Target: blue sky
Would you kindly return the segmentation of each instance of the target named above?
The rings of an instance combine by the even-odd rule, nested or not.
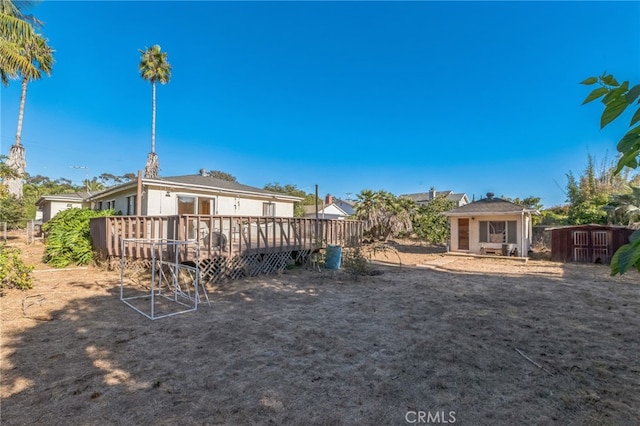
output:
[[[539,196],[547,207],[565,202],[566,172],[582,173],[589,152],[599,161],[616,158],[615,146],[629,120],[599,130],[600,104],[580,105],[591,88],[577,84],[586,77],[608,71],[621,81],[640,82],[640,2],[352,2],[138,2],[48,1],[30,11],[46,23],[43,32],[56,52],[53,76],[29,84],[22,137],[30,174],[69,178],[76,182],[105,172],[118,175],[143,169],[151,141],[151,85],[138,76],[139,49],[159,43],[173,67],[171,83],[158,87],[156,141],[162,177],[196,173],[202,168],[227,171],[242,183],[262,188],[267,183],[293,184],[310,193],[318,183],[320,195],[353,196],[363,189],[384,190],[397,194],[449,189],[478,198],[489,192],[510,197]],[[21,85],[16,81],[1,90],[1,153],[6,155],[15,138]]]

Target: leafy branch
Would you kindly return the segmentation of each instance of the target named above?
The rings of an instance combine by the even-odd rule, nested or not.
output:
[[[583,105],[601,98],[604,108],[600,122],[601,129],[619,117],[627,108],[635,103],[636,106],[640,104],[640,84],[629,88],[629,81],[624,81],[621,85],[614,76],[605,72],[600,77],[589,77],[580,83],[586,85],[597,85],[601,86],[593,89],[583,102]],[[620,173],[625,166],[634,169],[638,167],[640,154],[640,107],[636,107],[629,124],[630,128],[618,143],[617,148],[620,155],[615,173]],[[633,266],[640,272],[640,228],[629,237],[629,243],[619,248],[613,256],[611,266],[611,275],[623,274]]]

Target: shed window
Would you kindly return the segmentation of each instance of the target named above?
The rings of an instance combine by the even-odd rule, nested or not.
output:
[[[479,239],[481,243],[517,243],[517,221],[480,221],[479,224],[480,227],[479,232]]]

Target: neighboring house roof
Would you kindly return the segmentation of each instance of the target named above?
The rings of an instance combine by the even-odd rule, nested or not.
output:
[[[539,214],[537,210],[533,209],[498,198],[496,198],[488,194],[488,197],[456,208],[443,213],[445,216],[467,216],[473,214],[477,215],[518,214],[525,212]]]
[[[439,197],[445,197],[449,200],[455,202],[457,206],[463,205],[469,202],[467,195],[464,193],[455,193],[451,190],[446,190],[444,191],[432,191],[419,193],[401,194],[399,197],[413,200],[416,204],[423,204],[427,203],[433,199]]]
[[[355,212],[356,202],[351,200],[345,200],[334,198],[333,200],[333,204],[340,208],[346,215],[350,216],[355,214]]]
[[[36,206],[41,206],[47,202],[55,202],[80,203],[85,202],[91,194],[85,191],[78,191],[80,192],[63,194],[47,195],[42,196],[35,202]]]
[[[322,214],[323,210],[326,211],[329,207],[333,207],[338,210],[338,212],[345,216],[352,216],[355,212],[355,202],[350,200],[343,200],[334,198],[332,203],[323,205],[320,203],[318,207],[318,213]],[[315,205],[305,205],[304,208],[305,216],[310,216],[315,215],[316,209]]]
[[[254,187],[210,176],[196,175],[183,175],[185,176],[161,177],[152,179],[144,178],[142,180],[143,185],[165,186],[177,189],[188,189],[211,190],[215,191],[249,195],[270,196],[278,199],[290,201],[298,201],[302,198],[280,193],[277,193]],[[124,184],[109,188],[89,198],[100,198],[114,192],[130,187],[135,188],[138,182],[135,180]]]

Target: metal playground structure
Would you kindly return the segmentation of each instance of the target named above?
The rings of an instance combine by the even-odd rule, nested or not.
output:
[[[152,320],[168,317],[197,310],[198,306],[203,300],[200,294],[201,289],[205,302],[210,303],[204,284],[200,279],[200,270],[198,262],[183,262],[186,253],[195,253],[197,258],[199,248],[196,240],[144,239],[129,238],[121,241],[122,254],[121,259],[120,298],[123,302],[139,313]],[[138,288],[125,287],[125,272],[133,267],[125,262],[125,254],[130,248],[142,249],[150,254],[150,279],[147,274],[149,270],[144,268],[144,278],[138,284]]]

